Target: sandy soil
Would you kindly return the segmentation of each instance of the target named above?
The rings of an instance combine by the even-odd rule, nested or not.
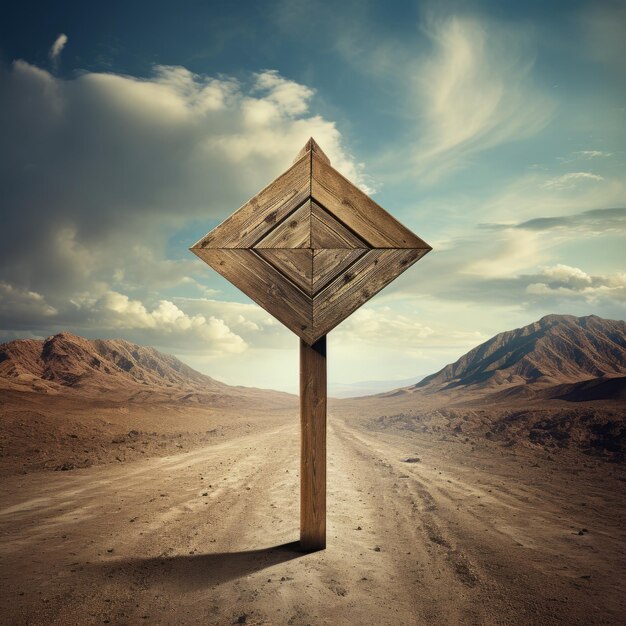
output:
[[[34,472],[6,477],[0,488],[0,615],[6,624],[292,624],[622,624],[626,613],[626,534],[624,522],[624,474],[622,466],[599,461],[556,461],[541,455],[460,441],[443,441],[431,434],[374,430],[371,421],[329,417],[328,549],[306,555],[297,552],[299,435],[297,417],[287,414],[250,432],[235,432],[189,451],[61,472]]]

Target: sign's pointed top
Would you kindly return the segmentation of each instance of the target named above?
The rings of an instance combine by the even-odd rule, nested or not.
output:
[[[304,147],[300,151],[294,160],[294,164],[296,162],[310,152],[314,152],[319,158],[325,162],[330,165],[330,160],[326,155],[321,149],[315,140],[311,137],[306,143]]]

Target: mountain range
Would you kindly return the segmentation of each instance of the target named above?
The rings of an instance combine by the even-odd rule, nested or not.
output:
[[[471,350],[456,361],[417,383],[377,395],[382,398],[415,393],[424,396],[444,395],[454,398],[488,398],[502,401],[519,397],[557,398],[575,401],[624,398],[626,386],[626,322],[604,319],[594,316],[548,315],[529,325],[499,334]],[[64,332],[43,340],[27,339],[0,344],[0,388],[17,390],[97,396],[110,394],[135,399],[164,394],[173,399],[186,400],[222,395],[240,396],[257,390],[229,386],[192,369],[175,357],[122,340],[91,340]]]
[[[569,315],[548,315],[529,325],[499,334],[471,350],[456,361],[413,385],[391,393],[420,392],[427,395],[438,394],[471,397],[489,397],[493,400],[505,400],[520,396],[528,397],[559,398],[573,400],[624,398],[626,387],[626,322],[606,319],[595,316],[577,317]]]
[[[65,467],[66,462],[78,468],[93,462],[118,461],[150,453],[165,454],[184,446],[200,445],[224,433],[248,432],[252,428],[271,428],[285,416],[297,420],[297,397],[281,392],[226,385],[196,371],[169,354],[121,340],[90,340],[65,332],[40,340],[16,340],[0,345],[0,469]],[[437,438],[456,437],[472,440],[550,449],[575,447],[585,452],[617,460],[626,459],[626,323],[589,316],[549,315],[530,325],[499,334],[465,354],[455,362],[418,382],[408,379],[409,385],[375,395],[330,400],[330,417],[365,420],[371,430],[410,430]],[[362,391],[376,394],[382,387],[374,385]]]
[[[172,355],[165,354],[151,347],[144,347],[119,339],[107,340],[87,339],[65,331],[43,340],[27,339],[0,344],[0,389],[36,392],[45,394],[108,399],[118,401],[161,401],[218,405],[230,404],[234,401],[282,401],[291,397],[286,393],[227,385],[196,371]]]

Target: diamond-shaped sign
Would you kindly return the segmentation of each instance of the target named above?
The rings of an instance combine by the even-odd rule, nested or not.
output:
[[[430,247],[335,170],[314,140],[310,139],[290,168],[192,247],[192,251],[309,344],[313,344],[429,251]]]

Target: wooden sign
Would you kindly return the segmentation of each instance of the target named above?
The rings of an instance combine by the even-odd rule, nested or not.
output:
[[[326,390],[326,334],[429,251],[430,247],[335,170],[314,140],[310,139],[298,155],[292,166],[192,247],[192,251],[300,337],[301,361],[300,381],[302,434],[301,485],[301,545],[306,549],[325,548]]]

